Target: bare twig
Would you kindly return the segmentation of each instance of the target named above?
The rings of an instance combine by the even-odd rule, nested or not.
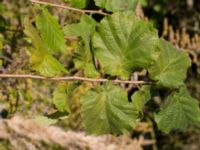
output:
[[[78,38],[71,36],[65,36],[65,38],[64,36],[65,40],[73,41],[77,41],[78,39]]]
[[[117,80],[111,80],[100,78],[99,79],[95,78],[90,78],[74,76],[57,77],[48,78],[48,77],[41,76],[37,75],[23,74],[0,74],[0,78],[16,78],[33,79],[41,80],[58,81],[79,81],[96,82],[111,82],[116,83],[133,84],[137,84],[135,85],[142,84],[153,84],[152,82],[138,81],[121,80],[115,79]]]
[[[87,13],[94,14],[98,14],[106,16],[110,14],[104,12],[101,10],[84,10],[80,9],[67,6],[57,4],[53,3],[45,2],[37,0],[30,0],[30,2],[39,4],[43,5],[47,5],[51,6],[65,9],[77,12],[84,14]]]

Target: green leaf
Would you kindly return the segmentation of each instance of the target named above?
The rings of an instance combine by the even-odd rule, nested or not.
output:
[[[3,50],[1,49],[3,49],[4,41],[4,37],[1,33],[0,35],[0,56],[4,55],[3,54]],[[0,58],[0,67],[2,67],[3,63],[3,62]]]
[[[42,52],[43,51],[35,51],[35,52],[31,54],[30,62],[32,65],[32,69],[38,72],[42,75],[48,77],[53,77],[61,74],[62,72],[67,73],[67,70],[65,68],[57,59],[50,55]]]
[[[96,5],[102,8],[104,8],[109,11],[113,12],[120,11],[131,10],[135,10],[136,6],[137,6],[138,0],[94,0]]]
[[[143,86],[139,91],[134,92],[132,96],[131,97],[133,104],[137,106],[136,107],[138,111],[142,111],[143,106],[151,99],[151,95],[150,90],[151,86],[147,85]]]
[[[94,89],[89,90],[85,95],[81,97],[81,101],[82,107],[81,106],[82,111],[82,115],[83,123],[85,127],[87,132],[98,135],[103,134],[111,133],[114,134],[119,134],[127,132],[133,128],[138,118],[138,114],[137,110],[133,104],[134,103],[128,102],[127,93],[121,88],[115,85],[110,84],[106,84],[106,85],[99,86]]]
[[[0,3],[0,13],[3,13],[1,14],[5,13],[6,9],[6,7],[4,3]]]
[[[157,114],[155,114],[155,120],[159,128],[160,129],[165,132],[168,133],[170,130],[175,129],[184,129],[190,125],[200,124],[200,110],[198,101],[192,98],[185,87],[183,88],[182,88],[177,92],[175,92],[168,97],[165,105],[161,109],[159,113]]]
[[[64,27],[63,30],[65,34],[65,35],[70,36],[75,36],[79,37],[86,38],[89,36],[94,34],[97,22],[96,24],[96,21],[90,16],[86,15],[82,15],[81,19],[79,23],[69,24]]]
[[[0,36],[0,56],[4,55],[3,54],[3,51],[2,51],[4,43],[4,39],[5,40],[3,35],[1,33]],[[0,59],[0,66],[1,68],[3,64],[3,60]]]
[[[79,9],[85,8],[88,4],[89,0],[68,0],[69,3],[70,1],[71,6],[77,8],[81,8]]]
[[[77,50],[73,59],[75,66],[76,69],[84,70],[85,76],[90,77],[95,77],[99,76],[99,74],[96,69],[93,62],[92,49],[90,41],[91,41],[91,36],[94,34],[96,26],[96,21],[89,16],[87,15],[83,15],[81,18],[80,23],[68,25],[64,27],[64,31],[66,35],[70,36],[74,36],[81,37],[81,40],[78,46],[77,45]]]
[[[59,111],[63,112],[68,111],[66,112],[70,112],[70,109],[68,99],[67,86],[62,84],[60,84],[55,90],[53,94],[53,103]]]
[[[35,122],[45,126],[53,125],[53,124],[57,123],[57,119],[53,119],[43,116],[36,116],[34,119]]]
[[[157,84],[160,86],[171,88],[176,88],[184,84],[183,83],[183,82],[186,77],[187,70],[191,63],[187,53],[182,51],[179,51],[170,44],[170,43],[163,40],[161,42],[163,48],[161,53],[158,59],[154,65],[149,69],[150,78],[153,80],[157,81]]]
[[[154,62],[158,57],[160,53],[160,49],[158,47],[159,43],[159,39],[156,31],[151,24],[138,18],[131,12],[126,12],[122,13],[118,12],[110,16],[108,16],[103,19],[98,27],[93,39],[93,45],[95,49],[95,55],[98,59],[105,73],[115,76],[127,77],[134,71],[138,69],[145,68],[149,68]]]
[[[100,75],[98,71],[96,69],[94,65],[92,55],[90,51],[87,46],[82,43],[77,49],[78,50],[75,54],[73,58],[73,61],[75,65],[75,68],[80,70],[84,70],[84,75],[87,77],[98,77]]]
[[[51,53],[54,53],[58,51],[63,51],[65,50],[65,46],[64,33],[59,26],[57,19],[53,16],[50,15],[47,10],[43,9],[42,13],[37,16],[36,19],[36,25],[39,30],[41,34],[42,39],[45,44],[48,48]]]
[[[143,7],[147,7],[148,5],[148,0],[141,0],[139,1],[142,6]]]
[[[4,39],[5,40],[3,35],[1,33],[0,35],[0,54],[1,56],[1,52],[3,48],[4,43]]]
[[[56,118],[65,116],[71,113],[71,105],[72,101],[74,105],[75,101],[74,95],[78,96],[80,94],[77,91],[78,88],[80,88],[80,83],[78,82],[74,82],[76,83],[72,83],[64,84],[62,83],[58,85],[58,86],[55,90],[53,94],[53,103],[56,107],[58,110],[58,111],[50,115],[47,116],[50,118]]]

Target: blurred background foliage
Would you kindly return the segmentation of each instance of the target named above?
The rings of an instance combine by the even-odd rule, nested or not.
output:
[[[184,27],[186,27],[188,31],[192,34],[199,33],[200,29],[199,27],[200,16],[199,11],[200,13],[200,4],[198,0],[141,0],[141,3],[144,9],[145,15],[152,20],[155,25],[155,26],[159,28],[159,31],[162,31],[162,26],[164,18],[169,18],[169,24],[177,28]]]
[[[193,63],[188,72],[188,77],[186,81],[188,88],[193,96],[199,100],[200,100],[200,40],[199,36],[200,32],[200,4],[199,0],[139,0],[145,15],[154,25],[158,29],[159,35],[168,40],[183,50],[187,50],[190,54]],[[28,49],[31,45],[29,39],[27,39],[23,32],[23,20],[25,16],[35,16],[35,10],[28,0],[0,0],[0,73],[29,73],[30,68],[28,60]],[[57,84],[53,82],[34,81],[29,79],[25,80],[5,79],[0,79],[0,118],[11,117],[16,114],[33,116],[42,115],[40,114],[47,115],[55,112],[55,108],[52,103],[53,92]],[[159,97],[154,98],[154,103],[149,103],[144,110],[147,117],[144,117],[143,122],[130,134],[134,137],[144,136],[146,138],[155,140],[157,143],[149,147],[144,147],[145,149],[174,150],[200,150],[200,129],[189,128],[187,131],[183,132],[174,131],[167,135],[158,131],[153,121],[151,120],[152,114],[148,114],[149,110],[158,108],[160,99]],[[66,129],[81,130],[79,114],[79,102],[75,101],[72,111],[77,112],[72,116],[57,123],[59,125]],[[61,25],[65,25],[67,23],[77,22],[80,18],[80,14],[61,9],[53,8],[49,8],[52,14],[58,17]],[[66,64],[66,58],[71,56],[71,53],[63,52],[58,55],[59,60],[64,64]],[[76,47],[77,43],[69,40],[67,43],[71,52]],[[68,4],[68,2],[63,0],[47,0],[50,2],[61,4]],[[160,91],[160,97],[163,97],[163,91]],[[75,92],[81,92],[80,88]],[[91,6],[91,8],[96,9]]]

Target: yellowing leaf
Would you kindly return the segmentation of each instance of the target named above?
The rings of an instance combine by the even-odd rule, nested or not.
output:
[[[42,39],[45,44],[48,48],[51,53],[55,53],[57,51],[64,51],[65,49],[65,44],[64,33],[59,26],[57,19],[53,16],[50,15],[47,10],[44,9],[41,14],[36,17],[36,25],[39,30],[41,34]]]
[[[30,59],[32,66],[32,68],[41,74],[41,75],[49,77],[53,77],[61,74],[61,72],[63,72],[67,73],[67,71],[63,65],[55,58],[52,56],[48,54],[42,54],[42,52],[36,51],[36,52],[32,54]]]
[[[40,36],[39,37],[39,33],[38,31],[32,24],[27,17],[26,19],[25,17],[24,22],[24,28],[25,26],[24,32],[31,40],[36,50],[41,51],[45,51],[46,49],[46,47],[44,46]]]
[[[26,18],[24,21],[25,31],[26,35],[31,38],[31,42],[32,41],[35,48],[36,49],[31,52],[30,61],[33,70],[34,70],[38,72],[42,75],[49,77],[53,77],[53,76],[61,74],[61,72],[67,72],[67,71],[63,65],[55,58],[50,54],[49,53],[46,46],[43,43],[40,37],[37,29],[32,25],[30,21]]]

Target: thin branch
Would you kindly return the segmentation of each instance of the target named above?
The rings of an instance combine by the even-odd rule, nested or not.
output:
[[[65,40],[73,41],[77,41],[78,39],[78,38],[71,36],[65,36],[65,38],[64,36]]]
[[[99,78],[101,79],[94,78],[90,78],[74,76],[57,77],[54,77],[50,78],[42,76],[26,74],[0,74],[0,78],[15,78],[32,79],[42,80],[57,81],[79,81],[96,82],[109,82],[116,83],[133,84],[137,85],[140,84],[153,84],[152,82],[138,81],[121,80],[115,79],[117,80],[111,80],[105,79]]]
[[[80,9],[67,6],[56,4],[54,3],[44,2],[37,0],[30,0],[30,2],[39,4],[44,5],[48,5],[54,7],[56,7],[69,10],[84,14],[86,13],[97,14],[103,15],[106,16],[110,14],[104,12],[101,10],[97,11],[99,10],[95,11],[97,10],[84,10]]]

